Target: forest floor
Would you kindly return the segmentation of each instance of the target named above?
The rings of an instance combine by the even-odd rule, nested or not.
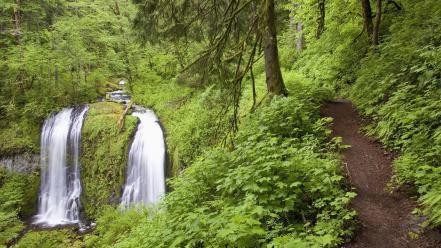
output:
[[[425,220],[414,216],[410,213],[417,205],[415,201],[411,200],[405,189],[396,190],[392,193],[387,188],[393,173],[392,162],[396,155],[385,150],[380,144],[360,133],[360,129],[364,123],[351,103],[345,100],[339,100],[327,104],[322,110],[322,115],[334,119],[332,127],[333,135],[343,137],[343,143],[352,146],[343,152],[343,160],[347,175],[358,196],[352,202],[350,206],[358,212],[359,227],[355,234],[354,240],[342,247],[347,248],[402,248],[406,247],[413,248],[431,248],[441,247],[441,235],[436,231],[427,231],[419,235],[408,235],[421,232],[419,225]]]

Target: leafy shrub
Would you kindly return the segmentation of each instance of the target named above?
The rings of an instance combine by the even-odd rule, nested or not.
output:
[[[293,13],[295,20],[303,23],[304,29],[303,34],[306,38],[306,49],[297,54],[295,60],[292,61],[292,65],[293,71],[306,77],[310,81],[312,80],[315,84],[340,89],[346,84],[355,81],[359,62],[365,55],[367,44],[366,40],[364,36],[360,36],[360,32],[363,28],[361,15],[356,15],[360,10],[360,3],[357,1],[326,1],[326,30],[318,40],[315,36],[317,29],[317,1],[311,0],[300,0],[298,6],[293,4]]]
[[[387,31],[388,35],[376,52],[371,54],[362,61],[360,69],[357,74],[358,79],[351,90],[351,97],[363,113],[373,118],[374,123],[367,132],[377,137],[386,145],[402,152],[402,156],[394,162],[396,174],[395,181],[401,184],[407,183],[415,185],[421,197],[420,201],[423,205],[424,210],[433,225],[441,225],[441,183],[440,165],[441,161],[441,130],[439,126],[439,120],[441,116],[440,82],[441,74],[441,34],[441,7],[437,1],[402,1],[404,11],[399,15],[395,16]]]
[[[8,173],[4,171],[0,171],[0,246],[8,244],[11,240],[15,238],[24,227],[23,223],[20,219],[28,219],[36,210],[37,200],[39,185],[38,175],[34,174],[29,175],[25,175]]]
[[[24,226],[22,222],[18,217],[18,213],[14,210],[10,211],[5,211],[1,210],[0,213],[0,247],[4,247],[16,237],[18,236],[19,232],[23,230]]]
[[[105,247],[111,244],[117,243],[119,240],[127,235],[131,232],[133,228],[137,226],[147,218],[147,214],[143,212],[139,212],[138,210],[127,210],[123,212],[119,209],[114,207],[109,206],[105,207],[96,222],[97,226],[93,233],[86,236],[85,243],[86,247]]]
[[[416,186],[422,205],[432,224],[440,226],[441,220],[440,176],[439,169],[441,161],[440,129],[439,124],[441,109],[440,95],[441,59],[441,6],[437,0],[403,0],[398,2],[400,7],[389,3],[384,5],[380,37],[380,45],[373,47],[369,46],[361,17],[353,13],[360,13],[360,1],[326,1],[326,30],[319,40],[314,37],[317,28],[316,15],[316,1],[302,0],[300,5],[293,9],[295,17],[304,24],[305,29],[303,34],[307,37],[307,49],[296,55],[298,57],[293,67],[297,73],[319,85],[328,85],[336,89],[341,89],[340,93],[352,99],[362,114],[373,120],[373,124],[367,129],[369,134],[376,137],[387,146],[402,151],[402,157],[393,162],[396,174],[393,180],[399,184],[411,184]]]
[[[32,248],[36,247],[41,248],[67,248],[65,247],[74,248],[79,248],[84,247],[78,236],[74,232],[70,230],[51,230],[47,231],[32,231],[28,233],[13,247],[16,248]]]
[[[345,192],[345,181],[341,174],[338,159],[329,151],[335,142],[329,143],[327,124],[329,120],[320,118],[318,114],[318,104],[311,101],[307,94],[300,97],[295,97],[276,99],[243,122],[235,140],[235,148],[231,151],[220,148],[210,149],[181,175],[171,181],[172,192],[166,196],[162,207],[157,213],[153,213],[114,246],[119,247],[199,247],[203,246],[214,247],[224,246],[255,247],[269,244],[280,247],[293,243],[321,247],[335,247],[343,242],[352,231],[351,224],[355,213],[346,207],[355,194]]]

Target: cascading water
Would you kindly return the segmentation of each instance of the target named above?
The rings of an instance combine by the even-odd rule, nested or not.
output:
[[[133,204],[140,204],[146,205],[157,203],[165,193],[165,177],[164,173],[165,153],[165,144],[162,129],[155,114],[149,110],[140,110],[133,113],[133,115],[139,118],[140,122],[134,139],[129,152],[128,168],[126,181],[121,202],[122,208],[127,208]]]
[[[81,129],[85,115],[88,110],[87,105],[86,107],[65,109],[47,119],[44,124],[41,139],[41,184],[39,202],[39,211],[34,223],[41,224],[50,227],[69,224],[79,223],[80,216],[80,204],[79,199],[81,192],[79,155],[80,149]]]

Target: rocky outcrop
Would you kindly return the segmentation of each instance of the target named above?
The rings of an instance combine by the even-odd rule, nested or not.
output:
[[[16,155],[16,156],[0,158],[0,169],[4,169],[10,172],[23,173],[28,174],[33,172],[39,169],[40,156],[35,154],[23,154],[21,155]]]
[[[131,98],[131,97],[127,92],[122,90],[117,90],[119,91],[107,92],[106,95],[106,100],[115,102],[120,103],[126,104],[130,102]]]

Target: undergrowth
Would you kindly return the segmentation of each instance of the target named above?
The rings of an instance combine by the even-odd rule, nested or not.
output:
[[[222,140],[227,132],[229,126],[231,111],[226,110],[226,102],[224,97],[226,93],[215,87],[210,87],[199,89],[192,89],[187,86],[178,84],[175,79],[165,83],[158,75],[157,77],[152,71],[148,77],[149,84],[145,84],[141,82],[136,83],[133,89],[134,103],[152,108],[156,113],[165,129],[166,140],[170,157],[172,175],[177,175],[184,168],[190,166],[197,157],[202,153],[205,148],[218,145]]]
[[[376,52],[372,54],[362,61],[357,81],[351,90],[351,96],[363,114],[373,117],[374,123],[367,133],[379,138],[388,147],[401,151],[402,155],[394,163],[396,173],[395,182],[399,184],[411,184],[416,186],[424,212],[429,218],[430,224],[437,226],[441,224],[441,128],[439,122],[441,115],[441,34],[441,7],[437,1],[405,1],[405,8],[401,14],[395,17],[394,23],[388,28],[390,33]]]
[[[338,141],[329,138],[329,131],[326,127],[330,119],[322,119],[318,114],[319,102],[313,100],[312,93],[300,92],[296,96],[275,99],[244,120],[239,132],[236,136],[233,149],[213,148],[206,150],[194,164],[170,182],[173,191],[167,195],[158,210],[138,215],[141,220],[130,232],[101,243],[97,247],[111,246],[117,238],[116,247],[214,247],[227,246],[250,247],[266,246],[283,247],[291,245],[298,247],[335,247],[343,242],[352,232],[354,213],[346,207],[355,194],[348,192],[338,159],[333,152],[339,145]],[[111,227],[110,222],[124,222],[132,212],[121,214],[117,219],[103,217],[104,225],[110,227],[99,230],[95,235],[109,238],[118,226]]]
[[[45,248],[67,248],[65,247],[74,248],[79,248],[84,247],[83,243],[80,239],[79,235],[76,234],[74,230],[65,229],[65,230],[36,231],[32,231],[26,234],[17,244],[12,247],[17,248],[28,248],[32,247]]]
[[[37,200],[39,185],[38,174],[33,174],[25,175],[7,172],[3,170],[0,170],[0,247],[4,247],[14,239],[24,227],[23,220],[30,218],[36,211]]]
[[[338,90],[340,94],[351,99],[362,114],[372,120],[372,124],[366,128],[368,134],[378,138],[384,145],[401,153],[401,157],[394,162],[395,174],[393,181],[396,186],[407,184],[415,186],[422,209],[422,213],[429,217],[428,225],[441,226],[441,175],[440,171],[441,157],[441,128],[439,122],[441,115],[441,5],[436,0],[408,0],[396,1],[397,5],[386,3],[383,7],[383,12],[379,46],[369,46],[363,24],[362,16],[353,16],[360,11],[360,1],[329,1],[326,6],[326,32],[317,40],[315,36],[314,14],[310,0],[304,0],[304,4],[296,10],[296,14],[305,24],[304,35],[310,39],[306,49],[297,55],[293,69],[318,85],[329,85]]]

